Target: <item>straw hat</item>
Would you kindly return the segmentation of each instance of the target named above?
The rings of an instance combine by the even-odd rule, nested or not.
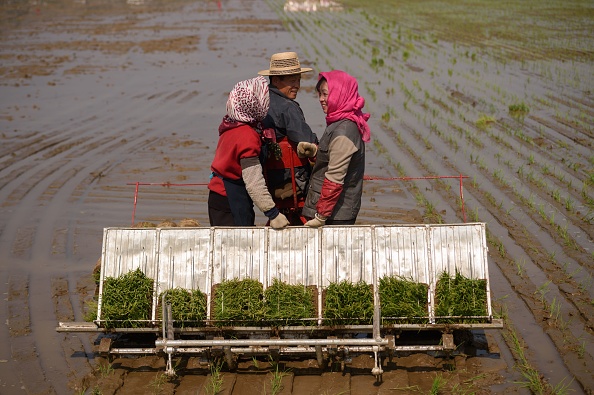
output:
[[[287,75],[298,74],[308,72],[313,70],[310,68],[301,68],[299,60],[295,52],[284,52],[282,53],[277,53],[272,55],[270,62],[270,68],[267,70],[263,70],[257,73],[260,75],[266,76],[283,75]]]

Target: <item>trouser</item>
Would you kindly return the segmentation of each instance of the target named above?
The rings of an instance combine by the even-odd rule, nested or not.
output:
[[[248,193],[243,182],[236,182],[223,179],[227,196],[221,195],[210,190],[208,202],[209,220],[211,226],[255,226],[255,214],[253,206],[253,202]]]

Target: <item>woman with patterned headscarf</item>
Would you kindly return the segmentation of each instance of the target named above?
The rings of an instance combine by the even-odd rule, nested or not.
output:
[[[342,70],[334,70],[320,73],[316,89],[322,109],[326,115],[327,126],[318,146],[307,142],[300,142],[297,148],[298,154],[313,158],[315,157],[315,163],[310,181],[305,203],[302,212],[303,216],[310,219],[305,226],[318,227],[326,224],[343,225],[353,225],[360,209],[365,165],[365,143],[370,140],[370,130],[367,122],[371,114],[361,112],[366,100],[359,95],[357,80]]]
[[[267,216],[273,228],[285,228],[288,224],[287,218],[276,208],[265,182],[259,157],[262,145],[261,124],[269,109],[269,96],[268,83],[262,76],[238,82],[230,93],[226,106],[226,113],[219,127],[219,140],[211,167],[212,174],[208,187],[210,191],[208,202],[210,226],[255,226],[254,204]]]

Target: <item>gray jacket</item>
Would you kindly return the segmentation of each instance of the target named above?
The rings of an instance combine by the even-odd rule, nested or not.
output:
[[[360,209],[365,165],[365,147],[356,123],[347,119],[343,119],[332,124],[327,127],[319,143],[316,160],[310,180],[306,200],[302,212],[305,217],[313,218],[316,212],[316,206],[320,196],[323,183],[329,169],[329,165],[333,166],[332,175],[329,179],[334,182],[343,182],[343,190],[329,219],[338,220],[351,220],[356,218]],[[344,152],[332,152],[331,147],[337,138],[342,139],[340,146],[345,147],[345,141],[349,153],[353,152],[348,161],[348,153],[346,159],[339,162],[340,166],[335,167],[331,158],[336,157],[345,158]]]

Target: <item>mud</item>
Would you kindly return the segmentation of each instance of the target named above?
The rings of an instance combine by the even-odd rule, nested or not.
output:
[[[357,77],[370,114],[373,140],[368,145],[366,174],[376,179],[366,181],[359,223],[487,222],[492,299],[506,323],[503,331],[470,333],[464,352],[451,359],[425,354],[404,355],[385,363],[382,384],[369,373],[374,361],[362,355],[345,367],[331,366],[322,372],[315,361],[287,362],[280,367],[284,373],[281,394],[336,394],[429,393],[437,377],[444,380],[444,392],[527,393],[525,376],[517,363],[523,359],[539,373],[541,382],[581,394],[591,394],[594,387],[593,187],[594,101],[592,94],[594,52],[586,47],[577,58],[560,57],[537,48],[493,40],[486,47],[477,37],[462,35],[453,43],[451,36],[425,26],[426,35],[410,33],[420,28],[404,20],[389,26],[364,11],[288,9],[282,0],[233,0],[186,2],[135,1],[121,2],[83,0],[71,2],[7,2],[0,4],[0,141],[0,289],[5,299],[0,315],[0,394],[101,393],[105,394],[206,393],[212,374],[199,358],[182,359],[175,380],[164,378],[164,361],[158,357],[122,358],[110,362],[97,356],[98,337],[88,333],[56,333],[59,321],[82,321],[96,290],[91,274],[101,254],[103,228],[135,223],[192,220],[207,225],[207,181],[228,90],[238,81],[266,68],[272,52],[297,50],[303,65],[318,71],[341,68]],[[246,360],[236,372],[224,372],[220,394],[270,393],[273,370],[267,361]],[[314,93],[315,73],[306,75],[298,99],[314,132],[323,133],[324,118]],[[508,112],[509,104],[523,100],[531,110],[520,118]],[[427,179],[432,176],[464,176],[462,206],[458,178]]]

